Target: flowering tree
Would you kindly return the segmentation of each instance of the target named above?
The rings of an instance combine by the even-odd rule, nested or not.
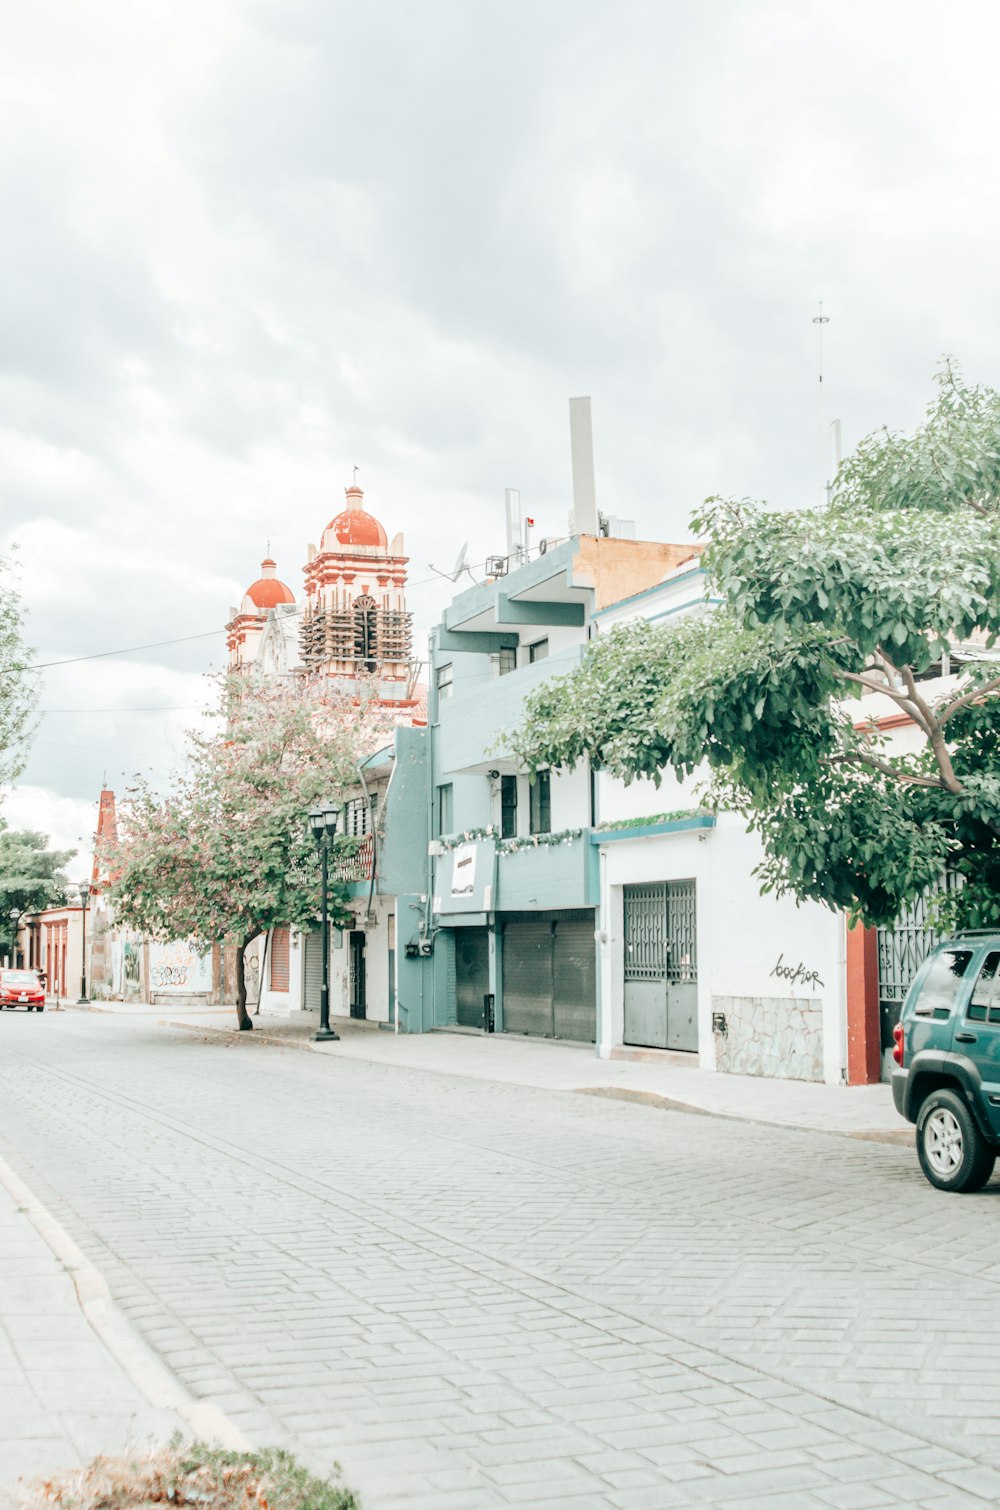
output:
[[[23,768],[26,739],[36,699],[35,685],[26,675],[29,656],[22,637],[23,609],[13,565],[9,559],[0,558],[0,785],[14,780]]]
[[[189,761],[171,793],[161,800],[145,782],[129,792],[119,811],[119,840],[103,857],[113,880],[111,893],[118,921],[161,941],[193,938],[203,945],[231,942],[236,948],[238,1024],[242,1031],[253,1027],[246,1009],[245,950],[259,936],[275,926],[310,927],[319,915],[320,861],[306,821],[309,808],[338,798],[357,782],[358,764],[388,732],[385,718],[373,702],[361,703],[316,686],[303,690],[254,678],[231,677],[223,683],[216,731],[189,735]],[[331,886],[330,917],[346,922],[345,891]]]
[[[583,758],[626,780],[671,768],[682,777],[707,766],[716,803],[744,814],[764,842],[763,889],[823,902],[872,924],[887,923],[949,869],[965,882],[941,901],[942,921],[993,927],[1000,918],[1000,657],[994,647],[1000,636],[1000,393],[967,387],[949,362],[924,422],[910,438],[878,431],[842,466],[829,507],[781,514],[744,501],[710,500],[694,525],[712,538],[705,556],[711,588],[723,605],[717,612],[670,627],[637,623],[595,642],[580,669],[535,689],[513,744],[529,769],[575,764]],[[854,699],[879,693],[919,740],[901,753]]]

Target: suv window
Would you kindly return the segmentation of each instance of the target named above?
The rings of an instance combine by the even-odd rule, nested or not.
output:
[[[1000,983],[997,978],[1000,964],[1000,951],[991,951],[987,955],[973,989],[967,1014],[970,1020],[1000,1025]]]
[[[917,997],[913,1011],[916,1016],[945,1019],[950,1016],[954,1004],[959,982],[964,976],[973,953],[972,949],[949,949],[941,952],[933,961]]]

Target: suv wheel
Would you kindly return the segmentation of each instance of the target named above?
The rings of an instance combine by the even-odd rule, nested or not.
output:
[[[998,1153],[983,1137],[962,1097],[952,1090],[939,1090],[931,1093],[924,1102],[917,1121],[916,1141],[919,1161],[927,1180],[938,1189],[958,1193],[979,1191],[991,1177]]]

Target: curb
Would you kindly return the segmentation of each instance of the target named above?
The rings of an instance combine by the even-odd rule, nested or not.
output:
[[[642,1104],[658,1109],[711,1117],[736,1122],[751,1122],[757,1125],[774,1127],[793,1132],[807,1132],[852,1138],[856,1140],[895,1145],[912,1146],[913,1134],[909,1129],[850,1129],[821,1127],[795,1122],[784,1122],[766,1118],[710,1109],[677,1100],[657,1092],[610,1086],[579,1087],[577,1093]]]
[[[187,1423],[197,1438],[242,1451],[254,1450],[251,1443],[212,1400],[196,1400],[143,1339],[116,1304],[100,1271],[87,1259],[64,1228],[0,1156],[0,1183],[27,1217],[72,1279],[80,1307],[87,1321],[135,1387],[153,1408],[172,1411]]]
[[[797,1122],[783,1122],[768,1118],[711,1109],[654,1091],[612,1086],[580,1086],[565,1088],[572,1093],[640,1104],[656,1109],[779,1128],[787,1131],[817,1133],[888,1145],[912,1147],[913,1133],[907,1126],[896,1129],[862,1129],[819,1127]],[[157,1025],[200,1035],[218,1037],[240,1043],[253,1042],[313,1052],[312,1041],[268,1034],[264,1030],[256,1029],[251,1033],[238,1033],[232,1028],[207,1024],[203,1025],[164,1018],[156,1020]],[[437,1069],[433,1073],[450,1073]]]

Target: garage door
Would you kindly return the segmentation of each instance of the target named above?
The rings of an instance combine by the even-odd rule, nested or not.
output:
[[[543,916],[508,921],[503,928],[503,1026],[505,1032],[594,1042],[596,1034],[596,976],[593,913],[564,917]]]

